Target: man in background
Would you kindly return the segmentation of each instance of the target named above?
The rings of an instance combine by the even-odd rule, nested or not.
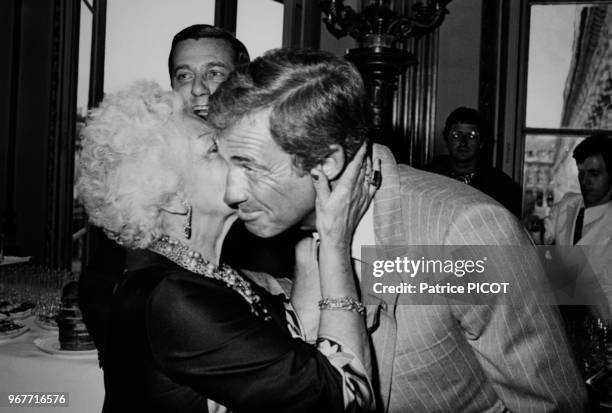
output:
[[[521,212],[521,187],[504,173],[490,166],[487,156],[490,140],[486,134],[487,129],[484,119],[477,110],[465,107],[459,107],[449,114],[446,120],[443,134],[449,155],[436,157],[425,169],[432,172],[448,176],[471,186],[490,196],[512,212],[516,217],[520,218]]]
[[[605,135],[594,135],[586,138],[575,147],[573,154],[578,170],[578,177],[581,193],[568,193],[557,203],[553,205],[550,215],[544,219],[545,232],[544,237],[545,244],[589,246],[583,250],[604,293],[607,304],[596,303],[592,308],[599,317],[609,319],[612,315],[612,150],[612,138]]]
[[[173,39],[168,59],[168,66],[172,89],[180,94],[186,103],[186,107],[199,117],[206,118],[208,111],[208,99],[221,83],[225,81],[236,66],[249,62],[249,54],[243,43],[224,30],[210,25],[198,24],[186,28],[177,33]]]
[[[604,135],[594,135],[586,138],[574,149],[573,154],[578,170],[578,177],[581,193],[568,193],[557,203],[553,207],[550,214],[545,220],[545,244],[574,245],[596,245],[610,240],[612,233],[612,138]]]

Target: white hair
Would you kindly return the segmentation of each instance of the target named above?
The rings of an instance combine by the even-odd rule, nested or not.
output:
[[[86,125],[81,132],[82,151],[80,156],[77,186],[77,193],[82,201],[92,223],[104,229],[108,236],[127,248],[145,248],[162,233],[160,212],[171,197],[184,191],[184,182],[181,164],[185,162],[189,149],[189,143],[180,123],[183,116],[183,103],[179,95],[170,91],[163,91],[155,82],[139,82],[124,91],[107,95],[99,106],[90,112]]]

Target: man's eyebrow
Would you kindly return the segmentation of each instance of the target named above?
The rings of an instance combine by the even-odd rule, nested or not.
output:
[[[267,167],[263,164],[259,162],[255,159],[247,156],[242,156],[236,155],[229,158],[231,162],[242,166],[247,165],[252,169],[265,170],[267,170]]]
[[[231,70],[231,66],[226,63],[227,62],[221,61],[215,61],[207,63],[206,68],[215,67],[221,67]]]
[[[213,67],[220,67],[224,68],[229,71],[233,70],[232,69],[231,65],[230,65],[223,61],[214,61],[206,64],[205,69],[209,69]],[[186,64],[180,64],[176,66],[175,66],[173,70],[173,76],[178,71],[182,69],[187,69],[185,70],[193,71],[193,70],[190,65]]]

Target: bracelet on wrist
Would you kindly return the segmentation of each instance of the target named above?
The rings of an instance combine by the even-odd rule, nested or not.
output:
[[[365,315],[366,310],[364,304],[358,300],[352,297],[346,296],[335,298],[324,298],[320,300],[318,304],[320,310],[340,310],[351,311],[356,312],[361,315]]]

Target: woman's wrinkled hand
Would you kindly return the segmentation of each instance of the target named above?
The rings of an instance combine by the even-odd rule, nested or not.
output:
[[[372,179],[375,173],[380,174],[380,162],[375,162],[374,168],[371,158],[366,155],[366,143],[364,143],[331,188],[329,180],[320,168],[315,168],[311,170],[315,190],[317,195],[316,204],[316,227],[322,242],[329,246],[335,246],[343,249],[350,248],[352,237],[359,222],[367,210],[378,188]]]

